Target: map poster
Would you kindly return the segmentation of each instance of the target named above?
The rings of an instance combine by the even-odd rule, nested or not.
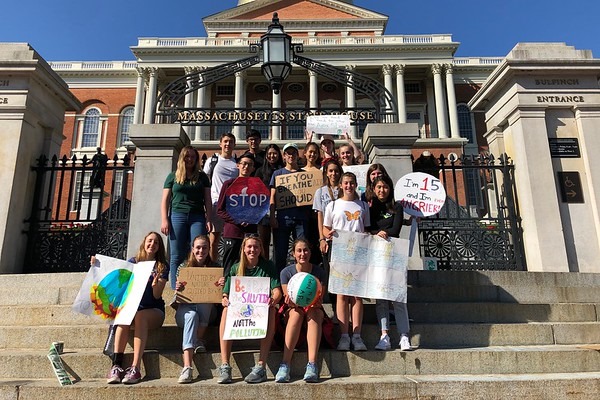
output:
[[[230,304],[227,308],[227,313],[225,329],[223,336],[223,340],[263,339],[266,335],[268,327],[270,288],[270,278],[266,277],[244,277],[232,276],[231,281],[229,299]]]
[[[353,232],[337,231],[337,237],[333,238],[330,266],[330,276],[328,286],[328,290],[333,293],[366,298],[384,299],[406,303],[407,292],[408,240],[396,238],[383,239],[379,236]]]

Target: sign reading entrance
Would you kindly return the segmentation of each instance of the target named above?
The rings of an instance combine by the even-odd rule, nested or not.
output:
[[[550,152],[552,158],[581,158],[579,143],[577,138],[549,138],[549,142]]]
[[[557,172],[559,184],[561,195],[561,201],[565,203],[584,203],[583,193],[583,189],[581,183],[579,172],[570,172],[560,171]]]

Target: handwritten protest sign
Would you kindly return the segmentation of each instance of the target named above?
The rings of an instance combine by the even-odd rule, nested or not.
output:
[[[314,132],[317,134],[341,135],[350,131],[350,119],[349,115],[319,115],[317,116],[308,116],[306,120],[306,130],[309,132]]]
[[[125,261],[101,255],[96,255],[97,264],[90,268],[83,282],[80,290],[72,306],[73,311],[91,316],[95,316],[107,322],[118,325],[130,325],[136,313],[145,289],[154,267],[155,261],[148,261],[135,264]]]
[[[270,279],[259,277],[243,277],[233,276],[229,296],[229,305],[227,309],[227,314],[224,335],[224,340],[260,339],[265,337],[267,332],[268,324],[269,307],[268,303],[270,296]]]
[[[277,209],[283,209],[308,205],[312,205],[315,193],[317,189],[323,186],[323,178],[321,170],[315,171],[307,171],[277,176],[275,180],[276,192],[275,204]]]
[[[214,285],[223,275],[223,268],[197,267],[186,267],[179,270],[178,280],[185,283],[184,289],[176,292],[176,303],[221,303],[222,295],[222,287]]]
[[[269,189],[265,186],[261,179],[257,177],[239,177],[226,189],[226,209],[229,214],[238,224],[244,222],[251,224],[256,224],[269,212],[270,193]]]
[[[406,213],[418,217],[424,217],[434,215],[438,213],[444,205],[446,197],[445,190],[439,179],[431,175],[420,172],[406,174],[396,183],[395,190],[395,199],[400,202]]]
[[[405,239],[391,238],[387,240],[375,235],[344,231],[337,231],[332,244],[328,290],[333,293],[367,298],[384,299],[402,302],[406,302],[407,286],[406,278],[408,262],[408,250],[409,242]]]

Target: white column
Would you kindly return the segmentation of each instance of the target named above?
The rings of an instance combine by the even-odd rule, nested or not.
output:
[[[208,98],[210,95],[210,86],[201,87],[197,92],[196,104],[198,108],[210,108],[210,101]],[[206,140],[210,140],[210,126],[197,126],[194,141]],[[206,67],[198,67],[198,71],[202,71],[206,69]]]
[[[245,71],[235,72],[235,95],[234,106],[236,109],[240,108],[244,108],[246,105],[245,80]],[[236,138],[237,142],[244,142],[245,138],[244,126],[237,122],[234,127],[233,132]]]
[[[184,100],[184,107],[187,108],[192,108],[194,105],[194,92],[189,92],[185,95]],[[193,134],[192,132],[194,127],[190,126],[186,126],[185,125],[184,130],[190,139],[191,140],[193,140]],[[195,68],[186,66],[185,68],[184,66],[184,71],[185,75],[187,75],[195,71]]]
[[[309,78],[310,93],[309,102],[309,108],[314,109],[318,108],[318,77],[316,72],[308,70]]]
[[[395,65],[396,81],[396,87],[397,91],[396,95],[397,99],[398,117],[398,123],[406,123],[407,119],[406,117],[407,113],[406,108],[406,102],[404,81],[404,77],[405,65],[401,64]]]
[[[272,122],[272,125],[271,140],[275,141],[277,140],[281,140],[281,126],[279,122],[275,123],[276,122]],[[278,95],[273,92],[272,99],[272,109],[275,110],[279,110],[281,107],[281,91]]]
[[[433,75],[434,81],[435,103],[435,108],[436,110],[439,138],[448,138],[448,130],[446,108],[446,104],[445,100],[444,93],[443,83],[441,75],[442,71],[442,66],[439,64],[434,64],[431,68]]]
[[[350,87],[346,87],[346,107],[350,109],[356,107],[356,103],[355,90]],[[357,131],[356,126],[351,126],[350,131],[350,135],[353,140],[359,140]],[[353,65],[345,65],[345,69],[349,71],[353,71],[356,67]]]
[[[435,138],[439,137],[437,123],[437,116],[435,107],[435,103],[433,87],[432,80],[428,78],[426,81],[427,112],[430,132],[430,138]]]
[[[452,138],[460,138],[460,132],[458,120],[457,107],[456,100],[454,83],[453,78],[453,68],[451,64],[447,64],[445,67],[446,77],[446,87],[448,102],[448,106],[450,125],[450,132]]]
[[[154,124],[155,108],[155,104],[157,89],[157,78],[159,70],[155,67],[150,67],[152,68],[148,68],[149,78],[148,88],[147,93],[145,104],[144,119],[144,124]]]
[[[144,106],[145,88],[145,72],[143,68],[137,68],[137,75],[136,92],[134,110],[134,124],[138,124],[142,123],[143,111]]]

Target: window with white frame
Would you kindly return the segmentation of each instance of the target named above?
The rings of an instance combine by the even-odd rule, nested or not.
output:
[[[304,139],[304,130],[305,128],[303,124],[296,125],[292,125],[288,124],[286,127],[286,138],[289,139]]]
[[[96,108],[92,108],[85,112],[81,137],[81,143],[80,147],[97,147],[98,145],[100,134],[100,111]]]
[[[87,189],[88,192],[90,188],[90,182],[92,171],[85,171],[84,176],[83,186],[81,185],[82,173],[81,171],[76,171],[74,186],[72,193],[71,206],[71,211],[75,212],[78,211],[81,205],[82,195],[80,191],[81,187],[83,187],[84,195]],[[81,211],[86,211],[85,209]]]
[[[133,123],[134,115],[134,107],[130,106],[130,107],[125,108],[122,112],[120,116],[119,139],[119,146],[124,146],[125,142],[129,142],[129,134],[130,128]]]
[[[113,188],[112,197],[112,202],[114,202],[118,200],[122,195],[124,174],[124,171],[115,171],[114,174]]]

